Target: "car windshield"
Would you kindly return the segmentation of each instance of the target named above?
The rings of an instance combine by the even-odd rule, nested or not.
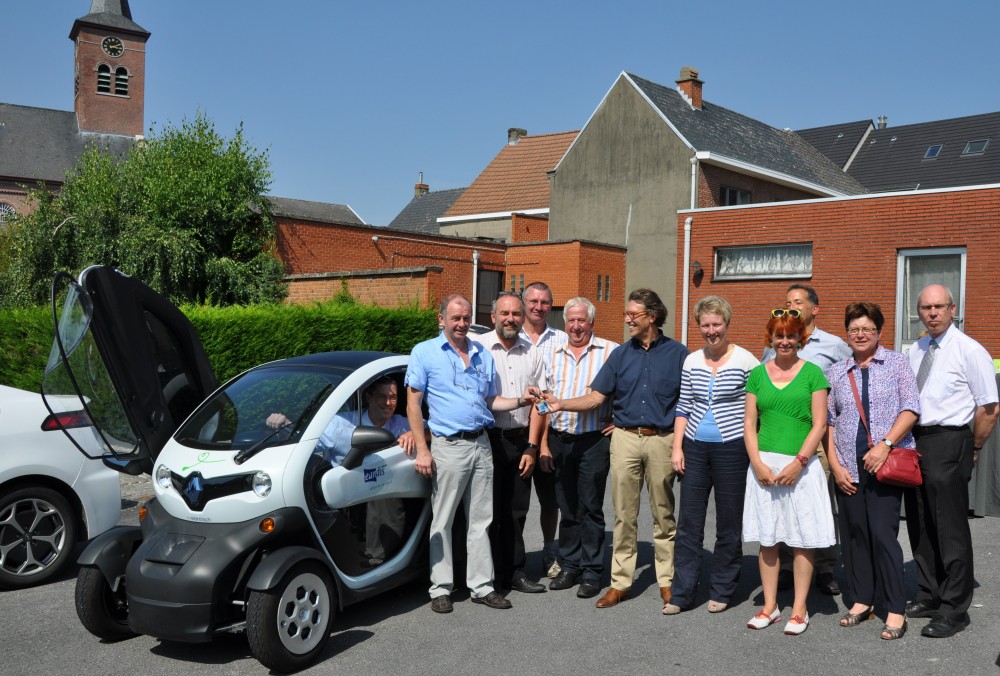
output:
[[[348,374],[349,370],[301,366],[286,366],[255,369],[234,380],[203,404],[177,432],[174,439],[187,446],[207,450],[245,450],[273,435],[271,439],[262,442],[266,445],[277,445],[297,442],[321,406]],[[269,426],[267,422],[269,418],[275,421]]]

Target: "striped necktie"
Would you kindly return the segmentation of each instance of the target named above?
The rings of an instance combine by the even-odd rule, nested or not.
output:
[[[935,353],[939,347],[935,340],[931,339],[929,343],[928,350],[920,364],[916,378],[919,391],[922,391],[929,376],[934,361]]]

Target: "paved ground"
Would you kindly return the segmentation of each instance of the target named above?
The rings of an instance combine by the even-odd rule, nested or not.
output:
[[[358,607],[348,608],[337,622],[324,659],[305,673],[400,674],[534,674],[690,672],[702,674],[783,673],[806,672],[825,674],[954,674],[997,673],[1000,660],[1000,518],[972,520],[978,583],[970,628],[949,640],[932,640],[918,635],[926,620],[915,620],[904,640],[884,642],[878,636],[882,621],[868,622],[850,630],[838,627],[837,618],[844,610],[841,599],[814,594],[809,603],[814,622],[802,637],[784,636],[779,625],[757,633],[744,628],[760,601],[755,548],[745,547],[742,579],[733,608],[715,616],[706,612],[704,594],[695,609],[674,617],[662,617],[651,561],[650,520],[644,505],[641,520],[640,568],[631,599],[614,609],[599,610],[570,591],[530,595],[512,593],[513,610],[496,611],[473,605],[459,594],[453,615],[435,616],[427,607],[426,583],[415,584]],[[74,573],[30,591],[0,593],[0,661],[6,674],[187,674],[197,669],[200,674],[255,674],[266,672],[251,656],[242,635],[203,645],[179,645],[142,637],[114,644],[99,642],[82,629],[73,610]],[[136,501],[150,494],[148,480],[123,479],[123,523],[135,523]],[[531,573],[540,575],[540,537],[535,510],[531,512],[527,532]],[[908,589],[913,591],[913,563],[903,534]],[[714,515],[710,514],[709,533],[714,531]],[[787,610],[791,597],[781,596]]]

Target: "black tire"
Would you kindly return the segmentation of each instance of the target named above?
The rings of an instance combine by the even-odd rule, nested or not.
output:
[[[131,637],[137,634],[129,628],[127,600],[125,594],[124,581],[115,592],[99,568],[84,567],[79,571],[75,592],[75,603],[78,616],[82,624],[90,633],[102,639],[115,641]]]
[[[78,517],[68,501],[58,491],[42,486],[27,486],[0,497],[0,587],[21,588],[40,583],[57,574],[71,561],[72,553],[77,541]]]
[[[314,562],[303,562],[293,567],[275,588],[265,591],[251,591],[247,606],[247,637],[252,652],[256,659],[267,668],[280,672],[296,671],[312,664],[322,652],[329,637],[336,614],[336,591],[329,574],[322,566]]]

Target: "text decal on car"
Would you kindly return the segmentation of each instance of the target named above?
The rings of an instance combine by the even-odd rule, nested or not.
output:
[[[365,457],[362,468],[363,470],[364,483],[368,486],[368,492],[373,493],[380,492],[385,487],[392,483],[392,472],[384,458],[376,455]]]

